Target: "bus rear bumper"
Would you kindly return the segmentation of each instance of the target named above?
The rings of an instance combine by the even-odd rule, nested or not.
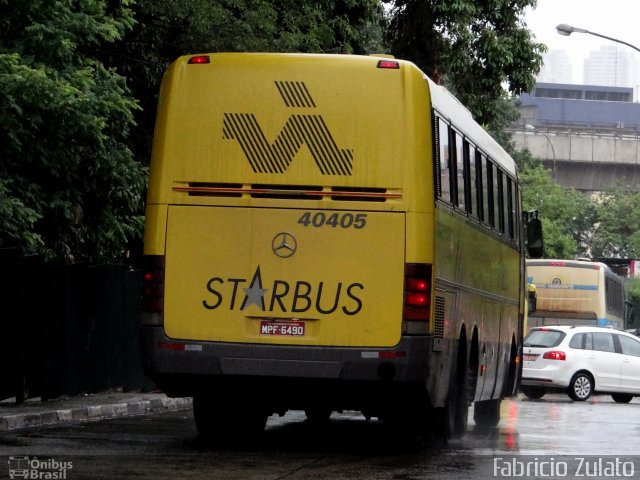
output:
[[[437,364],[434,358],[432,336],[403,337],[396,347],[384,349],[372,348],[293,346],[182,341],[167,338],[162,327],[142,327],[141,336],[144,368],[148,376],[161,388],[170,395],[180,396],[184,395],[191,396],[201,391],[215,388],[222,382],[243,382],[292,383],[303,381],[308,384],[360,384],[364,385],[401,384],[426,386],[430,368]]]

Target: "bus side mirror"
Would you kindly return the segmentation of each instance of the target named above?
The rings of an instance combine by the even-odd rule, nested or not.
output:
[[[537,295],[535,290],[529,290],[528,295],[528,313],[530,314],[536,311],[537,307]]]
[[[538,211],[533,211],[526,214],[527,219],[526,224],[526,234],[528,254],[529,258],[542,258],[544,254],[544,246],[542,224],[538,216]]]

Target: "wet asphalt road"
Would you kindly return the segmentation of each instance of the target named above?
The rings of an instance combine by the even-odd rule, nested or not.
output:
[[[640,397],[627,404],[616,404],[607,396],[596,396],[586,402],[574,402],[564,395],[547,395],[543,399],[534,401],[523,398],[503,402],[500,425],[496,430],[480,432],[475,429],[471,419],[468,435],[445,445],[429,445],[418,447],[386,429],[377,421],[368,422],[357,413],[334,414],[330,425],[321,429],[310,425],[302,412],[290,412],[284,417],[271,417],[264,435],[255,444],[220,447],[199,439],[195,429],[191,410],[117,419],[56,428],[24,431],[0,435],[0,479],[9,478],[8,457],[36,457],[45,463],[39,471],[52,473],[60,463],[70,462],[64,472],[66,479],[236,479],[240,480],[321,479],[384,479],[405,480],[434,478],[448,480],[499,478],[640,478],[640,448]]]

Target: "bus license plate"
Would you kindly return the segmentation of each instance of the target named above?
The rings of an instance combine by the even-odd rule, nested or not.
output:
[[[260,325],[260,335],[279,336],[304,336],[305,332],[305,322],[282,322],[262,321]]]

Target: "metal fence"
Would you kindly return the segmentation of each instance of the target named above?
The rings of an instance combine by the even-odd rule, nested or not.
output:
[[[68,265],[61,262],[47,262],[40,256],[21,257],[14,249],[0,249],[0,319],[2,346],[0,350],[0,398],[16,397],[18,402],[28,397],[40,396],[44,399],[83,393],[94,393],[120,387],[127,392],[151,386],[143,375],[139,352],[139,324],[141,272],[122,265],[106,265],[92,266],[81,264]]]

